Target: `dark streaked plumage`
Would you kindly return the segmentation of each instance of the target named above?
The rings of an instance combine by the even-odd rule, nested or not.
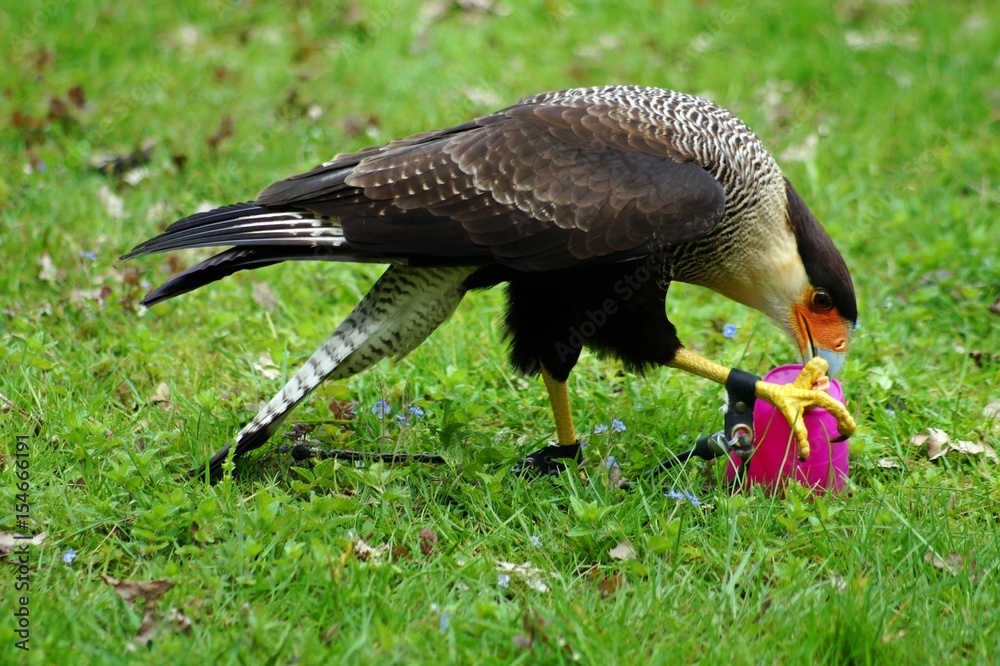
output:
[[[149,306],[239,271],[291,260],[361,261],[391,264],[379,282],[309,362],[237,437],[237,456],[263,443],[293,406],[326,377],[347,377],[386,356],[405,356],[449,316],[467,290],[508,283],[507,327],[514,367],[528,374],[542,372],[558,386],[567,379],[583,346],[618,357],[630,368],[671,364],[705,374],[674,359],[681,344],[663,309],[669,281],[678,280],[705,286],[769,314],[796,340],[803,355],[844,353],[857,313],[850,276],[840,254],[755,135],[739,119],[712,103],[680,93],[642,87],[606,87],[545,93],[464,124],[339,156],[313,170],[270,185],[254,202],[229,206],[179,220],[160,235],[136,247],[127,257],[202,246],[233,246],[154,289],[143,302]],[[225,450],[212,459],[213,470],[224,460]]]

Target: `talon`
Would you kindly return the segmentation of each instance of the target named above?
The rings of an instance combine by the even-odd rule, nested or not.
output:
[[[580,441],[569,445],[560,445],[553,443],[524,457],[513,465],[512,470],[515,474],[522,476],[527,475],[535,475],[542,476],[559,474],[567,468],[566,464],[557,460],[572,460],[578,463],[582,462],[582,449]]]
[[[822,390],[817,389],[825,378],[829,366],[824,359],[816,357],[810,360],[792,384],[780,385],[759,381],[756,387],[757,397],[767,400],[779,410],[791,426],[798,448],[798,458],[803,461],[809,456],[810,450],[807,430],[802,419],[802,414],[806,409],[821,408],[827,411],[836,418],[841,436],[848,437],[855,431],[855,422],[844,406]]]

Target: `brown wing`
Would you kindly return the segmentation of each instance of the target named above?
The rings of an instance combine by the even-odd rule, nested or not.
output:
[[[265,206],[292,206],[339,219],[346,239],[353,247],[387,256],[462,257],[479,260],[491,258],[507,266],[532,271],[560,269],[591,262],[624,260],[653,252],[659,247],[696,239],[713,229],[723,214],[726,193],[712,174],[671,147],[669,127],[656,133],[622,107],[569,101],[558,103],[523,103],[454,128],[421,134],[377,148],[341,156],[313,170],[272,185],[255,202]]]

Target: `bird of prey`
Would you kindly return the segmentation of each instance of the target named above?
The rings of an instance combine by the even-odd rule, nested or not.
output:
[[[858,312],[849,270],[832,241],[755,134],[737,117],[709,101],[674,91],[638,86],[609,86],[542,93],[468,122],[346,154],[267,187],[253,202],[230,205],[179,220],[123,257],[209,246],[228,248],[170,279],[143,298],[147,307],[241,271],[300,259],[388,264],[377,283],[309,360],[236,436],[234,458],[263,445],[293,408],[324,380],[350,377],[387,356],[400,359],[419,345],[452,314],[466,292],[506,284],[505,328],[512,367],[529,376],[541,375],[552,407],[558,444],[570,448],[578,441],[571,417],[566,382],[583,348],[620,359],[626,368],[641,372],[653,366],[671,366],[725,384],[731,370],[684,348],[664,309],[668,285],[674,280],[703,286],[769,315],[794,341],[803,359],[812,375],[804,384],[780,386],[758,381],[755,394],[778,407],[795,429],[800,458],[809,454],[808,438],[800,417],[803,409],[820,406],[836,416],[842,436],[852,434],[855,425],[845,407],[809,383],[840,370]],[[210,458],[209,472],[217,472],[229,453],[229,445]]]

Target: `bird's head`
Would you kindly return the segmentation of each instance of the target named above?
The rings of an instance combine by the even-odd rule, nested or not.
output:
[[[857,321],[857,305],[851,278],[845,262],[830,238],[786,178],[783,196],[774,197],[781,202],[767,215],[774,223],[755,228],[756,238],[746,244],[754,249],[739,253],[739,277],[716,281],[711,287],[729,297],[764,312],[784,330],[798,346],[803,364],[817,355],[829,363],[829,377],[835,377],[844,365],[851,335]]]
[[[817,355],[829,363],[829,377],[835,377],[844,364],[851,334],[857,323],[857,303],[851,278],[845,262],[830,238],[790,183],[786,179],[788,225],[794,235],[797,249],[796,268],[785,282],[786,293],[784,302],[777,312],[770,313],[797,343],[804,363]]]

